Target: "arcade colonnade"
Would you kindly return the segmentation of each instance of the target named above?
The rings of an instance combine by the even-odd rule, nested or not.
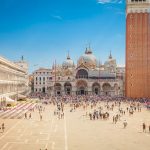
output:
[[[27,70],[14,63],[9,61],[6,59],[2,57],[0,57],[0,96],[7,96],[13,98],[14,98],[16,94],[23,93],[27,91],[28,89],[27,83],[28,84]]]
[[[110,82],[89,82],[85,80],[81,79],[83,80],[79,80],[74,83],[75,82],[68,82],[62,83],[64,82],[57,82],[53,84],[55,85],[51,87],[49,91],[49,94],[52,95],[94,95],[109,96],[113,96],[117,95],[118,96],[123,94],[122,88],[121,90],[122,85],[118,85],[120,84],[114,81]]]

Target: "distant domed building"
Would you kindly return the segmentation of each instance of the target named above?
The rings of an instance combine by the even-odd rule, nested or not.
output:
[[[67,59],[63,62],[62,67],[65,68],[73,68],[74,67],[74,63],[72,59],[70,57],[68,53]]]
[[[79,57],[77,61],[77,65],[76,66],[68,53],[68,55],[66,59],[62,64],[63,65],[56,65],[56,64],[50,69],[45,69],[46,72],[38,70],[34,72],[35,77],[34,75],[35,82],[34,91],[37,92],[44,92],[52,96],[63,95],[90,95],[111,96],[123,96],[124,94],[124,78],[125,68],[123,67],[118,67],[116,61],[117,60],[113,58],[111,52],[105,63],[103,64],[98,63],[96,57],[93,53],[92,49],[90,47],[85,49],[85,51],[83,55]]]

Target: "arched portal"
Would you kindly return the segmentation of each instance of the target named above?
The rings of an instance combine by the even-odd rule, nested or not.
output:
[[[76,78],[88,78],[88,73],[85,69],[82,69],[78,70],[77,75],[76,73]]]
[[[77,95],[84,95],[88,94],[88,90],[87,89],[88,85],[86,81],[82,80],[80,80],[76,83],[77,91]]]
[[[99,95],[100,93],[100,84],[96,82],[94,84],[93,82],[92,89],[92,93],[95,95]]]
[[[61,95],[61,84],[59,83],[55,83],[54,88],[55,93],[56,97],[57,95]]]
[[[109,96],[111,93],[110,94],[111,90],[111,85],[108,83],[104,83],[102,87],[103,89],[104,94],[105,96]]]
[[[67,95],[71,95],[72,91],[72,86],[70,82],[66,82],[64,85],[65,94]]]

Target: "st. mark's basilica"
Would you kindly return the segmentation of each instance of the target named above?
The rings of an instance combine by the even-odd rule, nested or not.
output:
[[[46,93],[51,96],[64,95],[90,95],[111,96],[123,96],[124,94],[124,82],[125,68],[120,66],[117,66],[116,59],[113,58],[111,52],[108,56],[108,58],[103,65],[97,59],[93,53],[92,49],[90,47],[85,49],[85,51],[83,55],[77,60],[77,64],[74,63],[69,54],[68,55],[65,61],[60,65],[59,65],[55,63],[52,67],[51,69],[41,68],[35,71],[33,75],[34,79],[34,92],[41,93]]]

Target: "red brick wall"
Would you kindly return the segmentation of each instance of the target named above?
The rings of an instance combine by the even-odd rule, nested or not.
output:
[[[150,14],[146,13],[131,13],[127,15],[126,22],[126,96],[129,97],[137,98],[142,97],[150,97]]]

